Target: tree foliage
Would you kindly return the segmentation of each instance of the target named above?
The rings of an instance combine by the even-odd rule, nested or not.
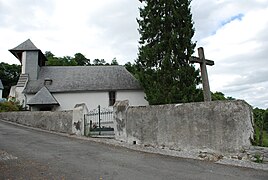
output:
[[[19,65],[13,64],[11,65],[7,63],[1,62],[0,65],[0,78],[3,84],[4,88],[3,93],[3,97],[8,97],[11,86],[17,85],[16,84],[19,78],[21,70],[21,66]]]
[[[213,101],[220,100],[235,100],[235,98],[231,97],[227,96],[229,97],[225,97],[225,95],[221,92],[216,91],[215,93],[212,93],[212,99]]]
[[[94,59],[93,61],[93,65],[97,66],[104,65],[110,65],[107,63],[106,62],[104,59]]]
[[[80,53],[76,53],[74,56],[74,60],[76,61],[77,65],[82,66],[87,66],[92,65],[90,63],[90,59],[87,59],[84,55]]]
[[[119,63],[118,63],[116,58],[113,58],[111,62],[111,65],[119,65]]]
[[[4,112],[17,111],[23,110],[22,105],[19,105],[21,104],[17,101],[13,102],[15,101],[8,101],[4,102],[0,102],[0,112]]]
[[[138,75],[137,69],[137,65],[135,64],[133,64],[129,62],[127,62],[124,66],[133,76],[137,77]]]
[[[49,51],[46,51],[45,53],[45,57],[46,57],[48,61],[46,65],[51,66],[75,66],[79,64],[75,61],[75,59],[70,56],[59,57],[55,57],[55,55]]]
[[[255,108],[253,109],[254,125],[254,145],[264,146],[268,146],[268,109],[264,110],[265,109]]]
[[[46,64],[46,65],[51,66],[91,66],[110,65],[118,65],[116,58],[112,59],[111,64],[110,64],[103,59],[94,59],[92,64],[90,61],[91,60],[87,58],[81,53],[77,53],[73,56],[75,57],[68,56],[60,57],[56,57],[52,52],[48,51],[45,52],[45,57],[46,57],[48,61]]]
[[[145,3],[144,7],[140,9],[140,17],[137,21],[139,25],[140,43],[138,58],[136,61],[137,75],[143,87],[144,87],[147,98],[150,104],[158,104],[199,101],[202,100],[202,92],[195,87],[200,83],[200,78],[199,73],[193,66],[189,64],[189,59],[193,52],[195,45],[191,40],[194,34],[194,31],[190,6],[190,0],[139,0]]]

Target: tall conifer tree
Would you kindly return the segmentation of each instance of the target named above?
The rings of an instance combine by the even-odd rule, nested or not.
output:
[[[144,7],[140,8],[140,17],[137,21],[139,25],[140,43],[138,58],[136,62],[139,79],[144,88],[148,100],[150,104],[162,104],[169,103],[188,102],[201,100],[200,91],[196,87],[200,82],[200,77],[198,72],[193,66],[189,64],[189,59],[193,52],[196,44],[191,41],[194,34],[194,30],[190,5],[191,0],[138,0],[144,3]]]

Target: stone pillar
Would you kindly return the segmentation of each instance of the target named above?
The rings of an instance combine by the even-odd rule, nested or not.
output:
[[[81,103],[83,104],[76,104],[73,110],[72,128],[72,133],[77,135],[80,136],[84,135],[84,115],[88,113],[88,109],[85,103]]]
[[[114,125],[114,127],[115,139],[118,140],[126,142],[127,140],[126,126],[127,120],[127,110],[129,106],[129,101],[127,100],[123,100],[125,101],[119,101],[115,102],[114,106],[113,107]]]

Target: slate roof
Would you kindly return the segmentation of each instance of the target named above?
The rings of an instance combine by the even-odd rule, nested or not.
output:
[[[42,88],[36,93],[34,97],[33,97],[28,101],[27,105],[59,105],[59,104],[52,94],[51,94],[45,86],[42,87],[44,88]]]
[[[18,51],[33,50],[40,50],[32,43],[33,42],[29,39],[25,41],[16,47],[12,49],[9,50],[11,51]]]
[[[35,93],[39,91],[44,85],[44,79],[52,79],[52,84],[46,86],[51,93],[58,92],[66,92],[89,91],[126,90],[142,90],[142,89],[138,81],[133,77],[131,73],[126,70],[123,66],[43,66],[40,70],[38,80],[34,80],[28,81],[23,93]]]
[[[47,60],[41,50],[36,47],[29,38],[28,40],[25,41],[16,47],[12,49],[9,50],[15,57],[21,61],[22,61],[22,52],[25,51],[38,51],[39,53],[39,55],[42,60],[43,61],[47,61]]]
[[[0,80],[0,90],[3,90],[4,89],[1,79]]]

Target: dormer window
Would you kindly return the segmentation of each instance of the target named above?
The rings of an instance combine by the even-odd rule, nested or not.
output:
[[[45,87],[47,85],[51,85],[52,83],[52,79],[48,78],[45,78],[44,83]]]

